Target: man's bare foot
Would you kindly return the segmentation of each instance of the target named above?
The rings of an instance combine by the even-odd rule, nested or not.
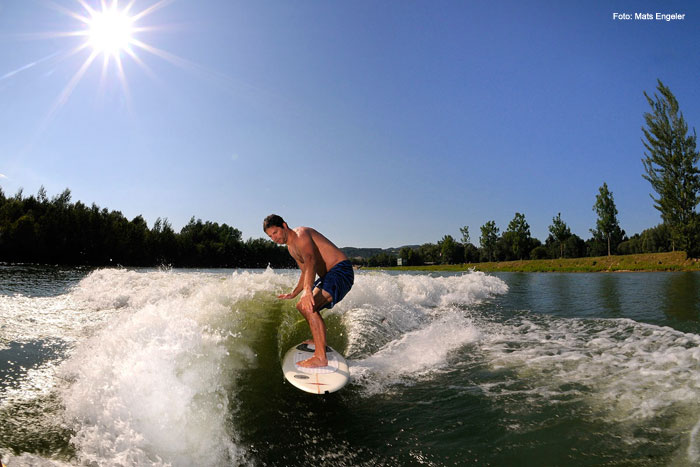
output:
[[[322,359],[318,357],[314,356],[306,360],[298,362],[297,365],[301,367],[308,368],[317,368],[324,367],[328,365],[327,359]]]

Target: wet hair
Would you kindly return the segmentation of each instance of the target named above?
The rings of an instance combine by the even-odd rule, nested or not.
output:
[[[263,224],[263,230],[266,232],[268,228],[273,227],[278,227],[283,228],[283,225],[285,222],[281,216],[275,214],[271,214],[264,219]]]

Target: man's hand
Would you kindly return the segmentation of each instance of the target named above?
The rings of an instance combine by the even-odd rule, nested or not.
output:
[[[292,299],[296,297],[300,292],[301,290],[294,289],[291,293],[290,293],[278,295],[277,298],[282,299]]]

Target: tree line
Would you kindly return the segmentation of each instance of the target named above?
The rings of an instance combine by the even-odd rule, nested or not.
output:
[[[532,237],[524,214],[517,212],[502,234],[495,221],[490,220],[480,227],[479,248],[472,244],[468,225],[461,229],[461,240],[446,234],[437,244],[428,243],[416,248],[403,248],[398,255],[404,265],[445,264],[659,252],[682,250],[692,257],[700,257],[700,219],[695,209],[700,201],[700,171],[697,166],[700,155],[697,150],[695,129],[690,133],[677,100],[668,87],[658,80],[657,93],[651,96],[643,92],[651,110],[644,113],[645,125],[642,129],[644,149],[643,176],[657,195],[651,195],[655,208],[661,213],[662,223],[630,237],[619,226],[613,195],[605,182],[599,189],[593,208],[598,217],[589,239],[585,240],[572,233],[559,212],[553,219],[545,243]],[[292,267],[296,266],[284,248],[264,238],[243,240],[240,230],[230,226],[193,218],[177,234],[167,219],[158,218],[151,229],[141,215],[129,220],[120,212],[71,202],[70,189],[50,199],[42,186],[37,194],[25,197],[21,189],[8,199],[0,187],[0,262],[25,262],[51,264],[148,266],[167,265],[178,267]],[[396,265],[397,256],[383,252],[361,263],[373,266]]]
[[[567,258],[621,254],[652,253],[682,250],[690,257],[700,257],[700,218],[696,210],[700,197],[700,171],[697,166],[700,155],[697,150],[695,129],[690,133],[676,98],[667,86],[658,79],[657,94],[651,96],[643,92],[651,110],[643,115],[646,127],[642,127],[644,151],[642,177],[649,182],[656,195],[651,194],[654,206],[661,214],[662,223],[630,237],[620,227],[613,195],[605,182],[599,189],[593,208],[598,217],[595,228],[590,229],[591,237],[585,241],[571,231],[558,212],[548,229],[550,233],[544,243],[530,235],[530,227],[522,213],[516,212],[503,234],[492,219],[480,227],[479,248],[471,243],[468,225],[461,228],[462,239],[458,240],[447,234],[435,244],[428,243],[416,248],[402,248],[397,256],[387,253],[377,254],[365,262],[371,266],[394,266],[400,258],[403,265],[452,264],[510,260]]]
[[[291,267],[296,266],[285,249],[263,238],[243,240],[241,232],[234,227],[193,218],[177,234],[167,219],[158,218],[151,229],[140,215],[129,221],[121,212],[101,209],[93,203],[90,208],[81,202],[72,203],[70,189],[50,199],[42,186],[36,195],[24,196],[21,189],[12,197],[7,198],[0,187],[0,262],[16,262],[50,264],[107,266],[105,265],[147,266],[255,268],[264,267]]]

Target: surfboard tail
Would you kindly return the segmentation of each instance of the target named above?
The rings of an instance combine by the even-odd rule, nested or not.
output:
[[[332,348],[327,345],[328,366],[313,368],[300,367],[298,363],[308,358],[314,351],[314,346],[303,343],[291,348],[285,355],[282,362],[282,370],[287,381],[297,388],[313,394],[325,394],[337,391],[348,383],[350,374],[347,362],[343,356]]]

